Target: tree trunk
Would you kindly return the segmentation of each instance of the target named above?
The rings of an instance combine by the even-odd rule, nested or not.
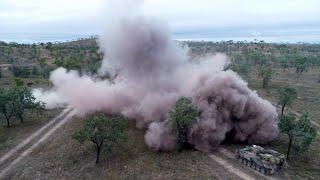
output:
[[[99,158],[102,145],[102,143],[98,145],[97,146],[97,151],[96,160],[96,164],[100,163],[99,162]]]
[[[292,142],[292,137],[289,137],[289,143],[287,153],[287,160],[289,160],[289,156]]]
[[[285,102],[282,107],[281,114],[283,117],[285,106],[286,106],[286,102]]]
[[[19,116],[20,122],[23,123],[24,121],[22,116]]]
[[[11,127],[10,126],[10,122],[8,118],[6,118],[7,122],[7,128]]]
[[[6,112],[4,115],[7,121],[7,127],[9,128],[10,127],[10,123],[11,115],[7,115]]]

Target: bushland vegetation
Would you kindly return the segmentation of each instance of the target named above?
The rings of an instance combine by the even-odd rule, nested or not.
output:
[[[308,158],[315,164],[320,162],[319,157],[312,158],[314,154],[319,154],[314,149],[319,143],[315,122],[320,116],[318,109],[319,105],[320,90],[319,86],[320,80],[320,44],[310,44],[306,43],[294,44],[287,44],[267,43],[262,41],[248,42],[236,42],[232,41],[214,42],[188,41],[179,43],[183,46],[189,46],[191,57],[197,57],[220,52],[227,54],[231,62],[228,68],[236,72],[247,81],[250,87],[257,90],[259,94],[271,101],[274,105],[278,105],[279,115],[278,124],[281,131],[279,141],[271,143],[271,147],[286,153],[294,167],[292,171],[296,173],[294,168],[303,168],[307,171],[306,163]],[[35,102],[28,85],[22,82],[41,80],[48,81],[51,71],[58,67],[64,67],[69,70],[77,70],[81,73],[96,73],[103,57],[94,37],[70,42],[56,43],[22,44],[0,42],[0,80],[1,84],[0,93],[0,116],[4,126],[0,128],[0,143],[9,138],[3,133],[14,119],[23,122],[29,120],[24,111],[32,112],[43,109],[43,104]],[[88,117],[80,130],[72,136],[81,144],[87,143],[92,144],[96,152],[96,162],[98,163],[102,152],[109,152],[126,139],[124,130],[125,120],[121,117],[102,114],[93,114]],[[173,128],[178,137],[177,149],[181,150],[189,145],[186,141],[186,129],[196,120],[198,112],[189,99],[182,97],[172,109],[168,115],[172,121]],[[296,159],[304,155],[307,157],[300,159]],[[285,136],[285,142],[280,138]],[[47,82],[44,86],[51,86]],[[112,124],[116,118],[116,124]]]

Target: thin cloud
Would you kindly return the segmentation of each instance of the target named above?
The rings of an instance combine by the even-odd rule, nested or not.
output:
[[[168,22],[172,32],[177,33],[200,31],[211,31],[214,29],[228,28],[237,29],[247,27],[250,34],[260,28],[280,26],[284,29],[294,26],[303,26],[307,24],[306,29],[310,25],[320,27],[320,12],[318,8],[320,5],[320,1],[316,0],[236,0],[201,0],[201,2],[194,0],[145,0],[145,4],[142,8],[144,13],[150,16],[156,16]],[[103,19],[105,0],[57,0],[53,1],[49,0],[0,0],[0,33],[15,32],[19,33],[36,32],[43,32],[62,33],[66,32],[83,33],[99,33],[103,28],[101,24],[104,24]]]

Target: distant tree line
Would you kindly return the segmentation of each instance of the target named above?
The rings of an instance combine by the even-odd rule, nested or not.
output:
[[[297,79],[301,77],[304,73],[311,69],[320,69],[320,44],[288,44],[266,43],[263,41],[248,42],[244,41],[235,42],[231,41],[213,42],[197,41],[188,41],[182,43],[182,46],[188,46],[191,51],[192,57],[196,57],[219,52],[226,53],[229,57],[231,61],[229,68],[236,72],[244,78],[248,80],[255,75],[261,79],[263,89],[269,86],[270,82],[277,71],[275,70],[290,71],[295,71]]]
[[[95,38],[90,38],[88,39],[80,39],[74,42],[54,43],[25,44],[11,43],[0,42],[0,63],[10,64],[13,66],[9,69],[15,77],[25,78],[34,77],[47,77],[49,73],[47,72],[59,66],[64,67],[68,69],[80,70],[87,73],[96,73],[99,66],[101,62],[103,55],[100,51]]]

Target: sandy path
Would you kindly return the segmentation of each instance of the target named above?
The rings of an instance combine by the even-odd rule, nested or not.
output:
[[[4,163],[7,159],[12,158],[13,158],[6,167],[2,169],[0,173],[0,179],[4,178],[7,172],[23,159],[24,157],[28,155],[43,142],[49,138],[56,130],[62,126],[75,115],[76,111],[74,110],[67,109],[62,113],[47,124],[31,135],[19,145],[4,155],[1,159],[0,164],[3,165],[2,163]],[[17,154],[17,152],[21,150],[27,146],[30,142],[36,138],[37,136],[39,139],[35,141],[32,145],[23,151]],[[61,121],[52,127],[49,127],[56,122],[61,119],[63,119]],[[38,137],[43,131],[48,130],[42,136]],[[15,157],[13,156],[16,155]]]
[[[215,161],[222,166],[231,173],[235,174],[236,175],[241,179],[248,180],[253,180],[256,179],[251,176],[241,171],[240,169],[236,168],[232,165],[226,161],[219,157],[213,154],[210,154],[209,157],[213,159]]]

